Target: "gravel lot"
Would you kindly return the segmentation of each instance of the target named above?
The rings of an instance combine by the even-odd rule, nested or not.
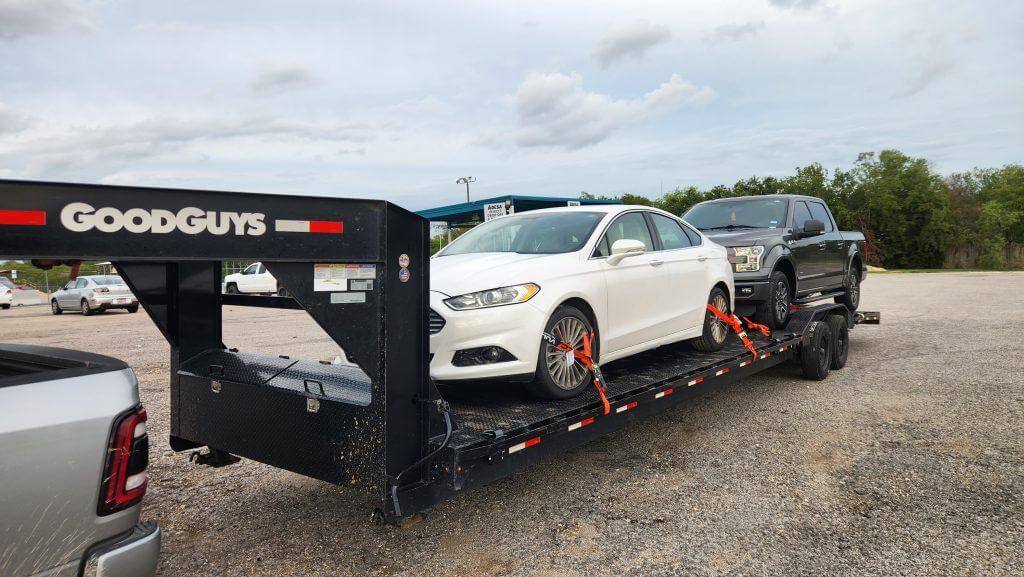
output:
[[[143,517],[156,518],[166,532],[159,574],[166,576],[245,575],[518,575],[1024,575],[1024,292],[1024,273],[873,274],[865,285],[864,309],[883,310],[883,325],[853,330],[849,365],[823,382],[802,381],[795,366],[781,367],[705,395],[571,453],[434,508],[425,520],[404,528],[374,526],[369,520],[370,502],[351,491],[248,461],[218,470],[196,467],[168,449],[167,345],[145,315],[114,312],[87,318],[69,314],[53,318],[43,306],[0,311],[0,340],[87,348],[124,359],[136,368],[149,414],[153,441],[152,480]],[[225,342],[243,349],[316,358],[334,358],[333,346],[302,312],[228,309]]]

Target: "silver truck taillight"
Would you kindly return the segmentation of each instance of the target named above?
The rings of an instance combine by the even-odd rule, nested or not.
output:
[[[114,425],[109,443],[98,513],[102,516],[131,507],[141,501],[147,489],[148,477],[146,470],[148,466],[148,437],[146,425],[147,417],[145,409],[140,406],[120,416]]]

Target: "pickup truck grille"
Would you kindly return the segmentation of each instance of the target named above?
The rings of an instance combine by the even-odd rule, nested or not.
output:
[[[442,330],[447,321],[432,309],[429,312],[429,332],[431,335],[436,334]]]

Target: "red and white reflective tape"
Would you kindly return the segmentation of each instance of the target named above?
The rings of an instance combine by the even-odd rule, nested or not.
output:
[[[46,212],[41,210],[0,210],[0,225],[31,226],[44,226],[46,223]]]
[[[567,427],[567,431],[573,431],[589,425],[595,423],[595,417],[590,417],[583,420],[572,424]]]
[[[290,220],[285,220],[277,219],[275,222],[275,232],[282,232],[311,233],[332,234],[342,234],[344,229],[342,221]]]
[[[528,440],[509,447],[507,453],[512,454],[527,448],[531,447],[540,443],[541,441],[541,437],[535,437]]]
[[[742,361],[739,366],[742,367],[744,367],[750,364],[751,361]]]
[[[633,408],[635,408],[638,404],[638,402],[634,401],[624,405],[622,405],[616,408],[616,413],[621,413]]]
[[[688,386],[693,386],[699,384],[703,381],[703,377],[698,377],[688,382]]]
[[[782,347],[779,350],[779,352],[781,352],[785,351],[789,349],[789,346],[787,345]]]
[[[716,371],[715,376],[720,376],[729,372],[729,370],[727,367]]]
[[[674,390],[672,388],[668,388],[666,389],[661,391],[655,394],[653,398],[658,399],[668,395],[672,394]]]
[[[765,352],[764,354],[763,352],[759,358],[762,359],[768,358],[772,354],[769,352]]]

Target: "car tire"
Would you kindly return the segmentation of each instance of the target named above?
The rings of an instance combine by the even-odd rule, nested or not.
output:
[[[860,294],[860,278],[859,269],[851,264],[850,268],[844,280],[844,293],[840,296],[834,298],[835,302],[846,306],[851,312],[855,312],[859,308]]]
[[[125,309],[130,313],[137,313],[139,309],[139,305],[133,305],[135,306],[130,306]]]
[[[714,352],[720,350],[724,345],[728,337],[729,326],[710,311],[705,311],[702,336],[691,340],[693,347],[702,352]],[[714,287],[710,293],[707,303],[714,306],[727,315],[731,313],[728,299],[724,291],[718,287]]]
[[[831,329],[826,322],[814,321],[809,326],[805,338],[805,342],[801,345],[799,353],[803,376],[812,380],[824,380],[828,375],[831,366],[833,349]]]
[[[830,367],[833,371],[841,369],[845,366],[848,357],[849,347],[849,330],[847,318],[845,314],[835,314],[828,317],[826,321],[832,335],[832,351]]]
[[[592,379],[589,372],[578,362],[571,365],[564,364],[564,355],[545,341],[541,340],[535,379],[527,385],[529,392],[536,396],[547,399],[565,399],[573,397],[581,393],[591,385]],[[545,327],[546,332],[569,342],[567,336],[581,328],[591,335],[596,334],[592,322],[581,310],[568,305],[563,305],[558,307],[549,319]],[[592,356],[596,362],[599,352],[599,338],[594,338]],[[570,343],[582,350],[582,337]]]
[[[57,299],[51,299],[51,310],[53,315],[59,315],[63,313],[63,311],[56,300]]]
[[[768,300],[757,305],[755,312],[755,318],[759,324],[763,324],[774,330],[784,328],[789,318],[790,313],[789,308],[792,302],[792,296],[793,292],[788,277],[780,271],[774,271],[770,277],[769,282]]]
[[[89,307],[88,302],[83,298],[80,304],[80,310],[83,316],[90,316],[94,314],[94,311]]]
[[[225,293],[228,294],[239,294],[238,286],[234,283],[230,283],[226,285],[225,289]]]
[[[277,296],[282,297],[288,297],[290,296],[287,289],[284,287],[279,285],[278,288],[277,292]]]
[[[0,309],[7,310],[8,310],[11,308],[11,304],[3,304],[5,305],[0,305]]]

